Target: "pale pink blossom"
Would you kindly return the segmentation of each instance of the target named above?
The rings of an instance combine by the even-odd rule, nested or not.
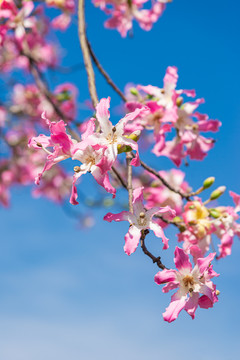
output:
[[[95,6],[100,7],[106,14],[111,16],[105,23],[105,27],[112,29],[117,29],[120,33],[122,37],[126,37],[128,31],[132,29],[132,23],[134,19],[137,20],[141,28],[147,31],[151,29],[153,25],[158,19],[162,14],[165,8],[165,4],[170,1],[164,0],[153,0],[151,3],[151,8],[149,9],[144,8],[145,3],[149,3],[149,0],[92,0]]]
[[[185,310],[194,320],[195,317],[195,312],[198,306],[202,308],[206,308],[213,307],[213,304],[218,301],[215,285],[212,283],[211,279],[218,275],[212,268],[211,261],[215,258],[215,253],[211,253],[205,258],[198,258],[196,264],[193,269],[188,257],[182,249],[176,247],[174,260],[177,270],[169,270],[165,269],[156,274],[154,280],[158,285],[165,284],[162,290],[165,293],[177,288],[179,288],[177,292],[172,296],[170,304],[163,315],[164,321],[171,322],[176,320],[181,310]]]
[[[166,249],[169,247],[168,242],[168,238],[164,234],[162,229],[152,218],[155,214],[170,213],[175,217],[175,211],[168,206],[164,207],[155,207],[151,209],[146,210],[143,205],[143,188],[139,187],[133,191],[133,213],[126,211],[116,214],[109,213],[104,216],[104,220],[109,222],[116,221],[128,221],[130,224],[129,230],[125,236],[125,243],[124,250],[127,255],[131,255],[136,250],[141,236],[141,232],[147,229],[151,229],[157,237],[161,238],[164,245],[162,249]]]

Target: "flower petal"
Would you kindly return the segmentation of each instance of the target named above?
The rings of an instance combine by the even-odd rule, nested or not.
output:
[[[134,226],[130,226],[128,233],[125,236],[125,243],[124,250],[127,255],[131,255],[136,249],[138,245],[141,234],[141,230]]]
[[[185,269],[189,269],[190,272],[192,270],[192,266],[189,260],[189,256],[186,254],[185,253],[181,248],[177,247],[176,247],[174,252],[175,256],[174,261],[177,269],[180,270],[183,268]]]

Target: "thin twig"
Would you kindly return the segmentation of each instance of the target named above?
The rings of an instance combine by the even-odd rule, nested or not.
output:
[[[147,248],[145,244],[145,238],[146,236],[149,232],[149,230],[142,230],[141,235],[140,241],[141,247],[145,255],[146,255],[152,259],[153,263],[156,263],[159,268],[163,270],[167,268],[165,266],[161,261],[161,257],[155,257]]]
[[[112,170],[113,172],[116,176],[119,181],[124,188],[127,189],[127,185],[126,183],[119,173],[114,166],[112,166]]]
[[[83,58],[87,74],[88,80],[88,84],[90,95],[94,108],[97,106],[98,102],[98,98],[96,88],[95,80],[95,76],[92,65],[91,58],[88,45],[87,42],[86,36],[85,19],[85,1],[83,0],[79,0],[78,3],[78,22],[79,38],[83,56]]]
[[[53,100],[51,92],[49,91],[47,83],[42,79],[41,73],[37,66],[31,58],[29,58],[30,64],[30,69],[31,73],[33,76],[37,86],[39,90],[44,96],[52,106],[57,115],[63,120],[68,122],[74,120],[65,116],[65,115],[60,109],[57,104]],[[70,127],[68,123],[68,125],[70,134],[77,140],[80,141],[80,137],[78,133],[72,129]],[[27,56],[26,53],[25,56]]]
[[[89,47],[90,54],[95,64],[100,72],[106,80],[107,82],[113,89],[121,98],[125,103],[127,100],[124,94],[123,93],[113,81],[105,70],[100,63],[92,49],[92,48],[87,38],[88,49]]]
[[[141,165],[144,169],[157,177],[163,184],[164,185],[170,190],[178,194],[183,198],[187,199],[189,201],[191,200],[188,194],[185,194],[181,192],[181,191],[174,188],[158,173],[160,172],[158,172],[152,168],[142,161],[140,160]]]
[[[132,157],[130,153],[126,153],[127,171],[127,188],[128,192],[129,206],[129,212],[133,213],[133,196],[132,179],[132,167],[131,163]]]

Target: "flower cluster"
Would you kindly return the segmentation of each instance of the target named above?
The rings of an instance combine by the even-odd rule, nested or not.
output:
[[[124,211],[107,212],[103,219],[108,222],[128,222],[129,226],[125,235],[119,237],[125,240],[124,251],[129,256],[140,249],[161,269],[154,277],[156,285],[164,284],[163,293],[178,289],[163,315],[164,321],[173,322],[183,309],[194,319],[197,307],[209,309],[217,302],[219,293],[211,279],[219,275],[213,270],[212,260],[223,258],[231,254],[234,236],[240,237],[239,213],[240,209],[240,195],[229,191],[235,206],[225,206],[220,203],[220,198],[226,190],[225,186],[218,187],[205,197],[209,188],[214,184],[215,178],[210,177],[203,181],[202,186],[194,191],[182,170],[175,168],[167,170],[154,169],[143,161],[143,152],[151,147],[155,162],[159,168],[159,156],[165,156],[178,167],[183,163],[187,164],[189,160],[203,160],[216,141],[206,133],[219,131],[220,121],[209,119],[208,115],[200,113],[197,109],[205,100],[196,98],[195,90],[177,89],[178,74],[177,67],[169,66],[163,80],[163,87],[148,85],[126,86],[126,94],[122,93],[99,63],[81,27],[85,26],[83,17],[79,32],[85,66],[87,70],[92,104],[85,102],[81,109],[91,111],[87,119],[78,113],[77,87],[68,81],[54,86],[48,83],[49,73],[59,68],[58,49],[52,39],[52,30],[67,30],[75,10],[75,0],[48,0],[38,3],[27,0],[0,0],[0,69],[3,74],[3,87],[11,86],[11,93],[6,95],[3,90],[0,105],[1,158],[0,163],[0,204],[7,208],[10,202],[10,189],[14,186],[36,184],[32,193],[34,197],[43,196],[61,205],[68,196],[72,205],[101,206],[120,206]],[[101,8],[109,17],[105,24],[106,28],[116,28],[124,38],[132,28],[135,19],[144,30],[150,30],[163,12],[168,0],[134,0],[92,0],[94,5]],[[110,97],[97,100],[91,57],[107,81],[125,102],[124,113],[119,121],[110,122]],[[160,256],[152,255],[147,245],[149,231],[161,240],[163,252],[175,248],[174,259],[176,269],[167,269]],[[94,200],[88,199],[88,192],[80,189],[79,182],[91,174],[99,192]],[[94,221],[90,213],[85,210],[80,222],[86,226],[92,226]],[[50,20],[45,14],[46,7],[54,7],[62,12]],[[171,225],[176,231],[176,236],[169,238],[166,233]],[[127,208],[121,188],[127,190],[129,212]],[[79,1],[79,12],[83,15],[84,2]],[[14,75],[14,81],[10,80],[9,72]],[[189,259],[190,255],[193,259],[193,266]]]
[[[154,134],[154,144],[153,153],[157,156],[165,156],[170,158],[178,167],[181,163],[189,155],[190,159],[203,160],[207,153],[213,146],[215,142],[213,138],[205,138],[200,132],[217,132],[221,124],[218,120],[210,120],[206,114],[202,114],[197,111],[198,106],[204,102],[204,99],[197,99],[193,101],[184,102],[183,95],[190,97],[195,97],[195,90],[176,90],[178,76],[176,67],[168,67],[163,81],[164,85],[162,89],[152,85],[144,86],[138,85],[137,88],[130,88],[127,95],[129,99],[126,105],[127,109],[131,111],[136,108],[141,107],[144,103],[149,109],[149,113],[145,116],[140,117],[130,124],[127,130],[132,131],[132,128],[143,130],[152,130]],[[171,139],[166,141],[168,133]]]
[[[151,30],[153,25],[159,18],[162,14],[165,9],[166,4],[172,0],[155,0],[151,1],[151,9],[144,8],[145,4],[150,2],[147,0],[92,0],[94,5],[101,8],[110,17],[105,23],[105,27],[111,29],[117,29],[122,37],[126,37],[128,31],[132,29],[132,24],[133,20],[136,20],[141,28],[147,31]]]

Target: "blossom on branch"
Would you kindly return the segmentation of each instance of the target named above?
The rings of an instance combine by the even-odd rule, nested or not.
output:
[[[105,27],[112,29],[117,29],[120,33],[122,37],[126,37],[128,31],[132,29],[132,23],[134,19],[138,22],[140,27],[144,30],[149,31],[162,14],[165,9],[165,4],[172,0],[155,0],[151,1],[151,8],[149,9],[144,8],[145,3],[149,3],[149,0],[92,0],[95,6],[100,7],[106,14],[112,17],[105,22]]]
[[[178,76],[176,67],[169,66],[163,81],[164,85],[162,89],[151,85],[145,86],[139,85],[133,89],[126,106],[129,112],[144,105],[150,110],[147,114],[142,114],[127,125],[126,131],[130,131],[134,128],[141,130],[153,130],[155,144],[152,151],[157,156],[165,156],[172,160],[179,167],[182,161],[189,155],[190,159],[203,160],[207,153],[214,145],[214,139],[202,137],[201,132],[217,132],[221,124],[218,120],[210,120],[206,114],[201,114],[196,111],[197,107],[205,101],[202,99],[197,99],[192,102],[184,102],[182,95],[189,97],[195,97],[195,90],[176,90]],[[171,139],[167,141],[168,132]],[[135,101],[132,94],[135,94]]]
[[[176,247],[174,260],[177,270],[172,269],[168,270],[165,269],[157,273],[154,278],[155,282],[159,285],[166,284],[162,290],[165,293],[177,288],[179,288],[177,292],[172,296],[170,304],[163,315],[164,321],[171,322],[176,320],[181,310],[185,310],[194,320],[195,316],[195,312],[198,306],[206,309],[212,307],[214,303],[218,301],[216,287],[211,280],[214,276],[220,276],[212,268],[211,261],[215,258],[215,253],[211,253],[205,258],[198,258],[196,265],[195,265],[193,269],[188,257],[182,249]]]
[[[164,207],[155,207],[151,209],[146,210],[143,205],[143,188],[141,187],[137,188],[133,191],[133,213],[126,211],[124,211],[118,214],[108,213],[104,216],[104,220],[109,222],[116,221],[128,221],[130,224],[129,230],[125,236],[125,243],[124,250],[127,255],[131,255],[136,249],[139,243],[142,231],[147,229],[151,229],[157,237],[161,238],[164,245],[162,249],[166,249],[169,247],[168,243],[169,239],[165,236],[162,229],[152,218],[155,214],[164,213],[170,213],[174,217],[176,212],[168,206]]]

